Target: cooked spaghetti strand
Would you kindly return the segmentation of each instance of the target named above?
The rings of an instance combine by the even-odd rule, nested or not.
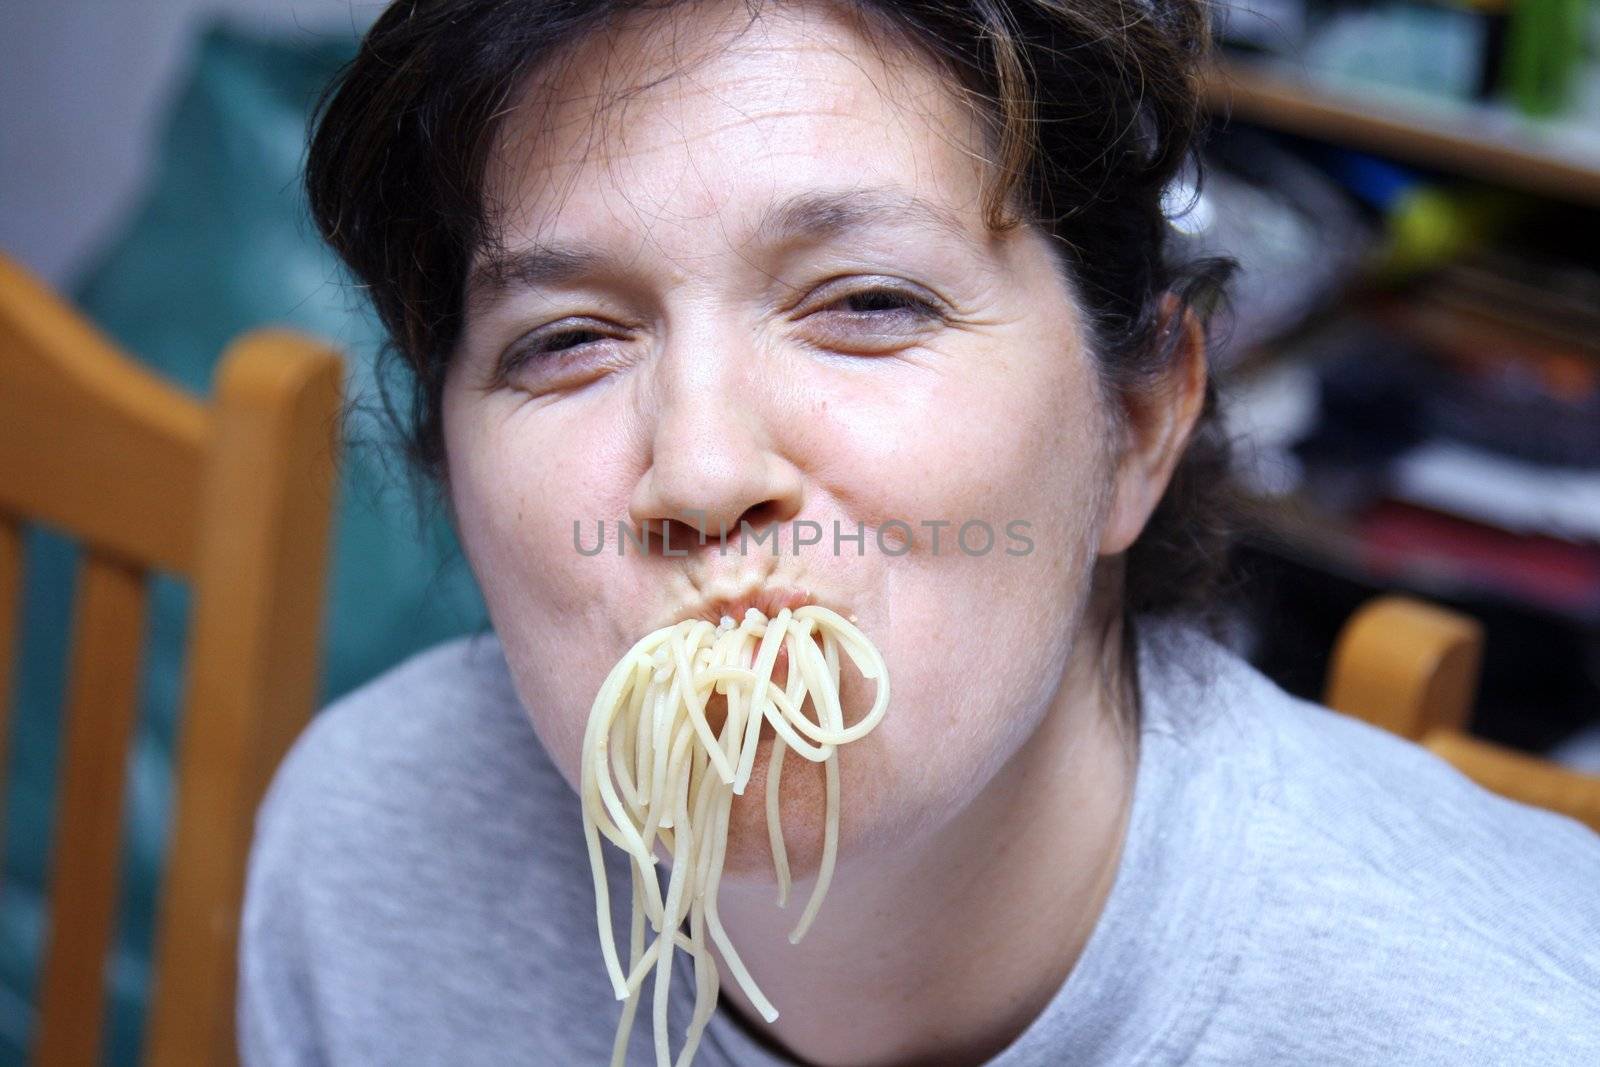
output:
[[[718,998],[721,980],[712,945],[757,1011],[770,1022],[778,1016],[745,967],[721,923],[717,906],[733,798],[745,791],[765,729],[771,727],[765,805],[780,907],[786,905],[792,877],[779,814],[783,761],[789,751],[825,766],[824,848],[814,888],[790,939],[798,943],[818,913],[836,865],[840,822],[839,747],[864,737],[881,721],[889,702],[887,669],[879,652],[851,622],[829,609],[810,605],[767,618],[752,608],[741,622],[690,620],[656,631],[639,640],[608,674],[593,703],[583,745],[580,788],[585,838],[593,875],[602,955],[617,998],[625,1002],[613,1048],[612,1067],[622,1067],[647,974],[654,972],[651,1011],[657,1067],[672,1067],[667,1028],[673,957],[680,948],[693,959],[696,989],[693,1016],[675,1067],[689,1067]],[[611,922],[601,838],[623,850],[631,860],[632,918],[626,971],[621,964]],[[872,705],[863,718],[846,728],[840,696],[841,652],[876,689]],[[657,845],[673,860],[665,894],[658,875]],[[715,728],[707,710],[713,696],[721,697],[725,714]],[[780,687],[772,677],[781,651],[786,654],[787,676]],[[654,933],[646,945],[646,920]]]

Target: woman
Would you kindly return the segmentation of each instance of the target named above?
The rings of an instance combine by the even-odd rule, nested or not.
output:
[[[855,616],[894,678],[892,708],[875,732],[841,752],[843,823],[833,887],[804,942],[788,944],[794,913],[777,909],[759,781],[732,808],[721,921],[779,1016],[770,1023],[726,980],[697,1064],[1600,1063],[1600,843],[1573,823],[1488,796],[1418,749],[1290,698],[1177,621],[1204,596],[1222,455],[1211,422],[1199,299],[1209,276],[1166,263],[1162,195],[1188,154],[1205,15],[1188,0],[632,3],[438,0],[395,4],[378,21],[323,112],[308,165],[317,223],[368,290],[414,376],[415,457],[439,481],[489,608],[496,638],[443,645],[399,667],[320,716],[282,769],[259,822],[243,935],[241,1038],[248,1063],[605,1064],[619,1012],[600,957],[576,791],[587,712],[603,676],[638,637],[679,620],[821,603]],[[782,814],[800,900],[822,851],[822,774],[811,764],[784,772]],[[685,961],[672,994],[674,1035],[689,1017],[694,979]],[[652,1063],[651,1033],[639,1027],[628,1062]],[[859,677],[845,687],[845,707],[863,707],[871,692]]]

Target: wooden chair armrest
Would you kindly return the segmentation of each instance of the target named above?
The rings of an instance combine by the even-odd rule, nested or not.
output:
[[[1548,761],[1458,733],[1439,731],[1424,738],[1425,746],[1449,762],[1468,777],[1490,790],[1520,802],[1567,814],[1600,833],[1600,778],[1575,772]]]
[[[1324,704],[1416,742],[1436,730],[1465,731],[1477,684],[1483,639],[1481,625],[1468,617],[1407,597],[1387,596],[1372,600],[1357,611],[1341,631],[1331,662]]]

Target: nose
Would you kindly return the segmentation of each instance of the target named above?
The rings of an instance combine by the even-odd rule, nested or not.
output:
[[[745,522],[753,529],[788,521],[800,512],[804,499],[804,481],[797,467],[775,449],[757,394],[761,387],[717,355],[681,356],[664,354],[659,366],[652,425],[647,432],[651,450],[650,463],[630,499],[630,516],[638,529],[670,538],[671,549],[737,539]]]

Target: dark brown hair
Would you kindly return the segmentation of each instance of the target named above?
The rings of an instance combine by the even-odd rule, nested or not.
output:
[[[1164,198],[1192,154],[1200,117],[1197,85],[1208,42],[1207,0],[861,0],[843,6],[913,45],[950,75],[952,88],[978,108],[991,133],[994,172],[987,210],[991,226],[1035,225],[1051,237],[1090,322],[1099,369],[1111,395],[1126,396],[1150,388],[1173,358],[1182,330],[1171,329],[1173,306],[1208,317],[1228,267],[1217,261],[1173,263]],[[497,238],[485,195],[487,165],[508,106],[540,64],[626,13],[670,8],[683,0],[404,0],[385,10],[319,106],[307,166],[307,184],[315,223],[367,292],[411,378],[409,413],[400,420],[413,462],[435,482],[445,475],[441,418],[443,373],[462,328],[465,281],[474,255]],[[1127,559],[1125,607],[1134,614],[1203,605],[1224,558],[1227,446],[1215,418],[1215,390],[1210,386],[1199,426],[1167,492]],[[754,18],[762,0],[746,0]]]

